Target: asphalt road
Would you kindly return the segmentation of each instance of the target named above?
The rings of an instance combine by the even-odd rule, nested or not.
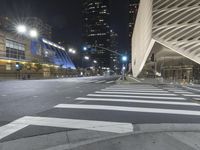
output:
[[[0,122],[1,124],[0,131],[7,130],[10,126],[14,126],[11,132],[0,132],[0,141],[3,141],[53,132],[57,132],[63,130],[86,129],[100,131],[119,133],[124,133],[133,131],[131,124],[149,124],[172,123],[200,123],[200,104],[198,100],[200,92],[191,90],[186,87],[180,87],[172,85],[133,84],[129,85],[114,84],[117,77],[89,77],[87,78],[79,78],[31,81],[11,81],[1,82],[0,93]]]
[[[6,124],[12,121],[21,117],[36,114],[50,109],[54,106],[61,103],[69,103],[73,102],[76,97],[84,96],[89,93],[93,93],[95,91],[105,87],[113,84],[117,77],[85,77],[83,78],[72,78],[64,79],[42,80],[25,80],[15,81],[17,80],[9,81],[1,81],[0,84],[0,125]]]

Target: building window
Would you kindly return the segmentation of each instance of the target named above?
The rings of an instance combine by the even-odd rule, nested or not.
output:
[[[8,71],[12,70],[12,64],[6,64],[6,70]]]
[[[11,40],[9,40],[7,38],[6,43],[6,57],[10,58],[19,59],[25,59],[25,45]]]

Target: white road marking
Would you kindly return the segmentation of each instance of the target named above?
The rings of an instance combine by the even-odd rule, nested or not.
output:
[[[153,99],[157,99],[162,100],[166,99],[167,100],[187,100],[185,98],[179,97],[165,97],[167,96],[163,97],[159,97],[145,96],[139,96],[125,95],[112,95],[98,94],[89,94],[86,96],[95,97],[109,97],[124,98],[138,98]]]
[[[35,117],[27,116],[17,120],[15,121],[19,124],[25,124],[43,126],[58,127],[63,128],[82,129],[91,130],[108,132],[119,133],[124,133],[133,132],[133,125],[130,123],[111,122],[107,121],[97,121],[89,120],[71,119],[59,118],[41,117]]]
[[[175,92],[173,93],[180,94],[193,94],[191,92],[187,92],[181,91],[183,92]]]
[[[158,87],[150,86],[135,86],[121,85],[114,85],[109,88],[156,88]]]
[[[200,89],[197,89],[186,86],[184,86],[185,88],[198,92],[200,92]]]
[[[135,93],[131,92],[107,92],[101,91],[97,91],[94,93],[101,94],[119,94],[134,95],[149,95],[158,96],[156,95],[161,96],[176,96],[176,94],[166,93],[137,93],[133,92]]]
[[[82,109],[99,110],[104,110],[117,111],[134,112],[151,113],[169,114],[178,115],[187,115],[200,116],[200,111],[181,110],[169,109],[165,109],[151,108],[135,107],[127,107],[115,106],[99,105],[87,105],[67,104],[58,104],[60,105],[56,105],[55,108],[65,108],[78,109]]]
[[[100,81],[94,82],[97,83],[102,83],[107,81],[105,80]]]
[[[192,97],[200,97],[200,95],[187,94],[183,94],[183,96]]]
[[[159,93],[168,93],[168,91],[158,90],[145,90],[147,91],[139,90],[135,90],[133,89],[129,90],[125,90],[121,89],[123,90],[119,89],[112,89],[114,90],[110,89],[103,89],[100,91],[107,91],[120,92],[134,92],[147,93],[156,93],[154,92]]]
[[[114,81],[109,81],[105,83],[107,83],[108,84],[116,82]]]
[[[167,101],[151,101],[145,100],[129,99],[110,99],[100,98],[96,98],[78,97],[80,98],[76,98],[76,100],[92,101],[100,101],[115,102],[123,102],[138,103],[142,103],[155,104],[159,104],[174,105],[179,105],[194,106],[200,106],[200,104],[189,102],[177,102],[169,101],[171,102]]]
[[[189,91],[183,90],[169,90],[167,91],[174,92],[187,92]]]
[[[147,86],[154,86],[150,84],[117,84],[113,86],[138,86],[142,87]]]
[[[167,88],[168,89],[164,88],[165,90],[174,91],[185,91],[187,90],[175,88],[172,89],[170,88],[171,89]]]
[[[7,137],[7,136],[16,132],[19,130],[20,130],[28,126],[27,124],[20,124],[15,121],[12,122],[6,125],[0,127],[0,139]]]
[[[144,90],[142,91],[151,90],[158,90],[163,91],[163,90],[156,88],[126,88],[128,87],[124,88],[126,87],[122,88],[115,88],[111,87],[113,88],[109,87],[104,89],[115,90]]]

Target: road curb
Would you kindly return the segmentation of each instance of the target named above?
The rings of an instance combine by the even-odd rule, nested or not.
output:
[[[56,133],[31,137],[0,143],[0,150],[28,150],[31,146],[31,150],[45,149],[50,150],[52,149],[50,147],[54,148],[65,147],[65,148],[70,146],[70,148],[82,146],[93,143],[103,141],[108,141],[117,138],[124,138],[128,136],[135,136],[143,134],[150,134],[174,132],[192,132],[196,133],[200,132],[200,124],[137,124],[133,125],[133,127],[134,131],[132,133],[120,134],[110,133],[106,132],[102,132],[83,130],[75,130]]]
[[[143,125],[145,124],[137,124],[139,125],[134,125],[134,132],[125,134],[115,135],[98,139],[94,139],[77,143],[72,143],[58,146],[46,149],[44,150],[88,150],[99,149],[99,146],[100,147],[105,150],[116,150],[116,147],[118,150],[131,149],[134,147],[139,145],[139,149],[135,148],[135,150],[146,149],[151,150],[155,150],[154,146],[157,141],[161,141],[161,144],[159,145],[159,149],[163,149],[163,143],[169,146],[165,148],[165,150],[172,149],[176,146],[177,147],[183,147],[180,149],[184,150],[188,150],[189,149],[193,150],[198,150],[199,143],[198,138],[199,138],[200,138],[200,124],[149,124]],[[195,139],[194,139],[193,143],[187,143],[190,138],[191,133],[192,134],[199,134],[197,139]],[[144,138],[148,137],[148,142],[153,142],[151,143],[146,145]],[[139,142],[133,143],[138,140],[142,135],[142,140],[139,140]],[[173,145],[168,145],[168,141]],[[163,135],[165,140],[162,141],[163,137]],[[194,137],[196,138],[198,136],[194,135]],[[197,147],[197,149],[192,148]],[[141,148],[144,147],[146,148]]]
[[[71,130],[73,131],[68,131],[53,133],[42,135],[41,135],[30,137],[23,138],[10,141],[7,141],[0,143],[0,150],[29,150],[31,146],[31,150],[45,149],[47,148],[65,144],[65,145],[68,144],[81,143],[84,141],[89,141],[94,140],[101,139],[104,137],[109,137],[115,135],[116,135],[116,133],[100,132],[96,131],[82,130]]]

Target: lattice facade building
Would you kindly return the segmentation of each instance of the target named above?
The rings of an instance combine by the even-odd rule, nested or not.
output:
[[[157,62],[157,68],[161,68],[162,68],[164,60],[169,61],[173,59],[185,65],[185,61],[186,58],[197,64],[200,64],[200,0],[141,0],[140,2],[139,9],[136,22],[132,39],[132,64],[133,74],[135,78],[140,74],[148,60],[149,56]],[[160,69],[160,73],[162,70]]]

